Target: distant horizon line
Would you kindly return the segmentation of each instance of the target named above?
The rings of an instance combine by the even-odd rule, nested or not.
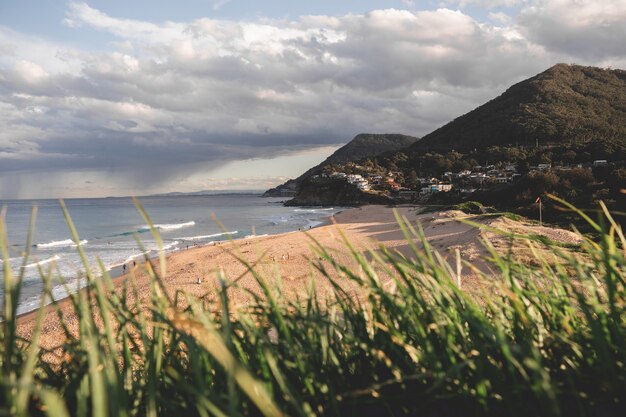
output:
[[[224,195],[264,194],[265,189],[247,189],[243,190],[237,189],[226,189],[222,190],[205,190],[185,192],[175,192],[159,193],[139,195],[110,196],[98,197],[49,197],[27,198],[0,198],[0,203],[6,201],[33,201],[56,200],[77,200],[100,199],[122,199],[126,198],[167,197],[201,196]]]

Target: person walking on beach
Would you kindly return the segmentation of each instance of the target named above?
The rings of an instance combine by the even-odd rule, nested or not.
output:
[[[122,271],[124,274],[126,271],[126,264],[123,264]]]

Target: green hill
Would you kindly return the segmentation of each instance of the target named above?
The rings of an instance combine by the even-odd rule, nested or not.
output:
[[[370,157],[378,155],[384,152],[393,151],[403,149],[411,145],[416,142],[419,138],[400,134],[368,134],[364,133],[356,136],[348,143],[336,151],[320,164],[310,170],[313,171],[320,171],[326,166],[332,164],[342,164],[348,162],[355,162]]]
[[[600,142],[609,145],[626,143],[626,71],[573,65],[559,64],[531,78],[514,85],[498,97],[427,135],[410,148],[416,151],[440,151],[482,149],[490,146],[529,145],[552,143],[575,143]]]
[[[280,196],[290,192],[295,192],[297,185],[305,179],[322,171],[324,167],[334,164],[338,165],[357,161],[386,152],[404,149],[416,142],[419,138],[400,134],[375,134],[363,133],[356,136],[348,143],[336,151],[320,164],[310,169],[296,179],[292,179],[277,187],[266,191],[265,196]]]

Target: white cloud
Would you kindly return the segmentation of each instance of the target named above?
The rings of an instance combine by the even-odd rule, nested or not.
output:
[[[623,57],[626,53],[626,0],[596,0],[592,1],[574,0],[538,0],[521,12],[518,21],[528,38],[544,46],[551,51],[568,54],[572,56],[598,60],[608,57]]]
[[[165,41],[170,41],[180,36],[185,25],[180,23],[168,22],[162,25],[131,19],[122,19],[111,17],[104,13],[91,7],[85,3],[71,2],[68,6],[67,18],[63,22],[68,26],[74,28],[78,28],[82,26],[89,26],[101,30],[110,32],[117,36],[124,38],[131,38],[137,40],[142,40],[150,43],[158,37]]]
[[[488,16],[492,21],[497,22],[503,24],[508,24],[512,21],[511,16],[503,12],[489,12]]]

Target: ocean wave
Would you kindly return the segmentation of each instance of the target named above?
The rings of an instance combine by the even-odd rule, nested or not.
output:
[[[175,224],[155,224],[154,227],[159,230],[167,231],[172,230],[177,230],[182,228],[194,226],[195,225],[195,221],[190,221],[188,222],[181,223]],[[149,226],[145,226],[140,229],[142,231],[149,230],[150,228]]]
[[[55,241],[50,242],[48,243],[38,244],[34,245],[39,249],[55,248],[62,247],[75,247],[77,246],[75,242],[71,239],[65,239],[67,240]],[[87,240],[82,240],[78,243],[81,245],[85,245],[89,241]]]
[[[263,234],[259,235],[248,235],[243,238],[248,239],[263,237],[269,236],[269,234]]]
[[[116,237],[129,236],[133,235],[137,233],[145,233],[150,231],[150,229],[147,225],[146,227],[143,227],[137,230],[123,232],[121,233],[112,235],[106,237],[112,237],[112,238]]]
[[[24,259],[21,257],[13,257],[8,259],[9,263],[10,264],[14,262],[15,261]],[[0,264],[3,264],[4,262],[1,258],[0,260]]]
[[[178,237],[177,239],[194,241],[195,240],[201,240],[215,237],[233,235],[240,233],[237,231],[229,231],[227,232],[219,233],[207,235],[203,235],[187,237]]]
[[[107,264],[105,268],[108,270],[111,270],[133,262],[140,258],[149,257],[156,255],[159,251],[158,246],[154,245],[149,247],[144,251],[140,252],[136,252],[130,255],[128,255],[124,261],[116,261],[112,263]],[[173,249],[181,243],[177,240],[172,242],[164,245],[162,248],[163,251],[167,251]]]
[[[124,264],[129,263],[133,261],[138,258],[144,257],[149,254],[152,250],[148,250],[128,256],[124,262],[120,263],[113,264],[106,267],[109,269],[116,267],[122,266]]]
[[[55,300],[59,300],[64,298],[84,287],[87,283],[85,279],[68,281],[66,285],[57,285],[52,288],[52,300],[50,297],[46,297],[46,306]],[[40,307],[41,301],[41,295],[33,295],[19,302],[17,309],[17,314],[23,314],[34,310]]]
[[[25,265],[23,268],[32,268],[37,266],[41,266],[60,259],[62,258],[58,255],[54,255],[54,256],[44,260]]]
[[[165,251],[169,250],[173,248],[179,244],[180,243],[179,241],[175,241],[171,243],[162,247],[162,250]]]
[[[302,213],[314,213],[330,211],[334,211],[336,209],[331,207],[332,208],[312,208],[300,209],[296,209],[292,210],[295,212]]]

